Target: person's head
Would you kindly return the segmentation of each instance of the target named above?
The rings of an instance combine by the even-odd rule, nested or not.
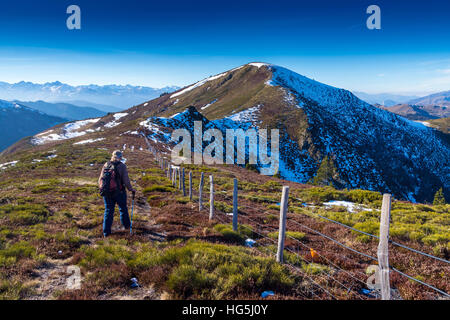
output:
[[[115,150],[112,154],[111,161],[114,162],[121,161],[123,156],[122,152],[119,150]]]

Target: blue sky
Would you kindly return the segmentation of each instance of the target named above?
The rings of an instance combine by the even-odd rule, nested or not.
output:
[[[264,61],[284,66],[302,74],[328,84],[356,91],[419,94],[450,90],[450,36],[449,1],[363,0],[332,1],[328,0],[302,1],[271,0],[186,1],[98,0],[16,0],[0,4],[0,81],[12,82],[25,81],[40,82],[60,81],[71,84],[127,84],[160,87],[168,85],[184,85],[251,61]],[[66,28],[66,8],[73,3],[79,5],[82,13],[82,30],[71,31]],[[366,25],[366,9],[371,3],[381,7],[381,30],[367,30]]]

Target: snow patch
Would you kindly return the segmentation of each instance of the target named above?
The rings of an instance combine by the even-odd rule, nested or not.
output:
[[[332,201],[327,202],[323,203],[323,205],[329,208],[329,207],[334,206],[339,206],[346,207],[348,212],[355,213],[353,212],[362,211],[372,211],[372,209],[365,207],[362,205],[356,204],[352,202],[332,200]]]
[[[269,66],[269,64],[265,63],[249,63],[248,65],[254,66],[259,68],[263,66]]]
[[[128,115],[128,113],[117,113],[113,115],[113,116],[116,121]]]
[[[218,99],[215,99],[209,103],[201,108],[201,110],[203,110],[207,108],[216,102],[217,102]]]
[[[170,98],[173,98],[190,91],[206,83],[206,82],[214,80],[219,78],[222,77],[228,73],[229,72],[225,72],[202,80],[176,93],[171,95]]]
[[[262,105],[258,105],[239,112],[227,117],[226,118],[236,122],[256,122],[258,118],[257,116],[257,112],[258,112],[261,106]]]
[[[423,121],[414,121],[421,124],[427,127],[431,127],[431,124],[429,122]]]
[[[92,143],[105,140],[105,138],[99,138],[97,139],[89,139],[77,142],[72,145],[80,145]]]
[[[109,128],[115,127],[121,124],[119,123],[121,122],[116,122],[120,119],[128,115],[128,113],[117,113],[113,115],[114,119],[114,120],[104,125],[104,127]]]
[[[1,164],[0,165],[0,170],[3,170],[8,168],[11,167],[15,166],[19,161],[11,161],[13,162],[9,162]]]
[[[89,131],[78,131],[82,128],[90,124],[98,122],[100,118],[94,119],[82,120],[69,123],[60,129],[62,133],[58,134],[59,133],[50,133],[55,131],[52,129],[34,136],[31,142],[36,145],[41,145],[50,142],[64,140],[79,137],[85,135]]]

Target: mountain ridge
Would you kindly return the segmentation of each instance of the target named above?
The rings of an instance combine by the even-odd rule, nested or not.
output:
[[[105,138],[112,135],[135,134],[145,131],[154,143],[164,147],[167,143],[152,134],[157,132],[169,135],[172,129],[154,122],[150,119],[175,117],[192,105],[208,122],[233,117],[244,125],[245,121],[243,114],[252,118],[252,126],[280,130],[280,176],[285,179],[306,184],[316,175],[321,160],[330,155],[334,160],[344,187],[351,189],[357,188],[392,193],[398,198],[413,201],[431,201],[437,189],[442,187],[447,195],[450,187],[450,174],[449,169],[450,149],[447,141],[433,129],[377,108],[361,100],[348,91],[323,84],[281,67],[264,63],[251,63],[202,80],[175,92],[135,106],[123,112],[106,116],[76,129],[75,133],[91,139]],[[58,143],[66,137],[67,127],[59,125],[50,132],[39,137],[48,143]],[[142,126],[143,121],[147,121],[148,125]]]
[[[13,102],[47,114],[53,116],[64,118],[68,120],[81,120],[87,118],[98,117],[106,115],[106,112],[90,107],[85,107],[67,103],[50,103],[40,100],[32,102],[28,101],[21,101],[15,100]]]
[[[286,134],[291,138],[284,141],[284,145],[298,145],[290,149],[291,159],[285,162],[285,174],[280,175],[294,181],[305,183],[313,177],[322,158],[329,154],[337,157],[337,165],[342,177],[347,181],[346,187],[392,192],[401,198],[415,201],[417,199],[430,201],[437,187],[442,184],[448,189],[450,176],[448,170],[449,146],[432,129],[382,110],[362,101],[348,91],[319,83],[279,66],[258,63],[243,66],[254,70],[242,70],[242,66],[202,81],[200,86],[189,86],[190,90],[170,98],[180,100],[175,105],[195,105],[200,112],[202,101],[216,101],[201,112],[209,119],[217,119],[224,115],[224,106],[219,97],[211,97],[210,92],[215,85],[223,87],[226,82],[238,77],[232,73],[259,71],[266,76],[263,82],[265,87],[254,86],[256,92],[247,108],[262,104],[258,99],[264,90],[269,90],[275,97],[278,93],[278,101],[283,101],[283,106],[264,106],[260,112],[259,117],[265,126],[275,128],[282,121]],[[434,157],[418,151],[417,140],[422,141],[425,146],[430,141],[435,144],[428,153],[441,155],[433,160],[431,166],[441,172],[441,178],[437,178],[435,174],[429,174],[432,178],[422,181],[420,177],[424,176],[422,167],[414,163],[406,152],[415,154],[412,156],[427,162]],[[391,167],[392,156],[379,156],[385,145],[395,145],[395,169]],[[179,112],[178,108],[160,109],[160,114],[167,117]],[[207,100],[200,99],[205,91],[209,91]],[[409,185],[408,192],[402,191],[402,184]],[[237,107],[233,112],[239,112],[246,108]],[[184,95],[189,99],[184,103],[180,102]],[[277,84],[282,93],[273,91]],[[391,138],[378,137],[382,132]],[[364,122],[364,131],[359,130]],[[270,70],[274,75],[265,74]],[[296,118],[295,123],[291,123],[292,118]],[[346,141],[345,145],[341,145],[340,141]],[[408,170],[417,171],[413,175]]]
[[[448,91],[444,91],[436,93],[423,97],[411,100],[407,103],[417,105],[435,105],[443,107],[450,107],[450,90]]]

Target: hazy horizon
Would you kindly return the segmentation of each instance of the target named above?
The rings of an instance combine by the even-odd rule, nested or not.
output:
[[[64,82],[56,79],[56,80],[41,82],[37,82],[26,80],[21,80],[16,82],[12,82],[5,80],[0,79],[0,83],[6,83],[10,85],[16,85],[22,82],[27,83],[31,83],[37,85],[42,85],[56,83],[58,82],[62,84],[67,85],[74,87],[83,86],[98,86],[102,87],[109,86],[123,86],[142,87],[146,87],[156,89],[161,89],[173,87],[177,87],[182,88],[190,85],[202,80],[206,78],[211,75],[209,75],[202,78],[200,78],[190,83],[187,83],[183,85],[170,84],[170,83],[163,86],[158,86],[158,87],[139,84],[123,83],[106,83],[102,84],[96,83],[74,83]],[[353,90],[348,88],[342,87],[338,87],[344,89],[345,89],[354,93],[362,93],[372,95],[387,95],[410,96],[415,96],[420,97],[442,92],[450,90],[450,83],[449,88],[445,90],[431,91],[424,91],[420,92],[414,91],[408,91],[404,92],[400,91],[379,91],[375,92],[359,90],[357,89]],[[317,78],[309,77],[322,83],[330,85],[329,83],[324,82]],[[300,74],[298,71],[291,70]],[[230,70],[234,68],[228,69]]]

